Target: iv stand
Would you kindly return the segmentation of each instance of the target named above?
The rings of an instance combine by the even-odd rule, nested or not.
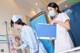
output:
[[[11,53],[10,50],[10,46],[9,42],[8,31],[7,25],[7,21],[5,21],[6,29],[6,35],[8,42],[7,40],[8,46],[9,50],[8,48],[9,52],[10,53]]]

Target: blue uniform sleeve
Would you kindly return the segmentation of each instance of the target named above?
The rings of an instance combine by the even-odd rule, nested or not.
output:
[[[25,44],[23,44],[20,46],[21,50],[25,50],[27,46],[27,44],[23,43]]]
[[[27,39],[23,34],[24,42],[23,40],[24,43],[20,46],[21,50],[25,50],[28,46]]]
[[[27,26],[26,33],[28,39],[27,40],[29,44],[29,46],[32,51],[32,52],[36,52],[40,49],[38,49],[38,44],[36,36],[34,33],[33,29],[31,27]]]

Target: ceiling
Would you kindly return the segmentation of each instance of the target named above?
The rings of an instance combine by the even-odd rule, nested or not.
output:
[[[25,12],[27,17],[32,17],[38,13],[42,10],[48,11],[47,10],[47,4],[50,2],[55,2],[60,6],[60,10],[65,9],[63,8],[69,7],[77,2],[68,2],[65,0],[14,0],[15,4],[22,10],[24,11],[22,12]]]

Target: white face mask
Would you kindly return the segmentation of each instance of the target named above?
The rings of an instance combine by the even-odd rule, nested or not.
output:
[[[56,14],[54,10],[50,10],[52,11],[49,11],[49,15],[52,17],[54,17]]]

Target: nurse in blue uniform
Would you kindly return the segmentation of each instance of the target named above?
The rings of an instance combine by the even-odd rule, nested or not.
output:
[[[21,39],[23,42],[24,43],[20,46],[16,46],[12,47],[16,50],[20,50],[18,49],[24,50],[28,48],[29,46],[30,50],[30,53],[47,53],[42,43],[36,38],[36,34],[32,28],[24,23],[25,22],[22,22],[21,18],[23,17],[19,15],[13,15],[12,19],[11,20],[11,27],[18,28],[16,29],[21,30]]]

